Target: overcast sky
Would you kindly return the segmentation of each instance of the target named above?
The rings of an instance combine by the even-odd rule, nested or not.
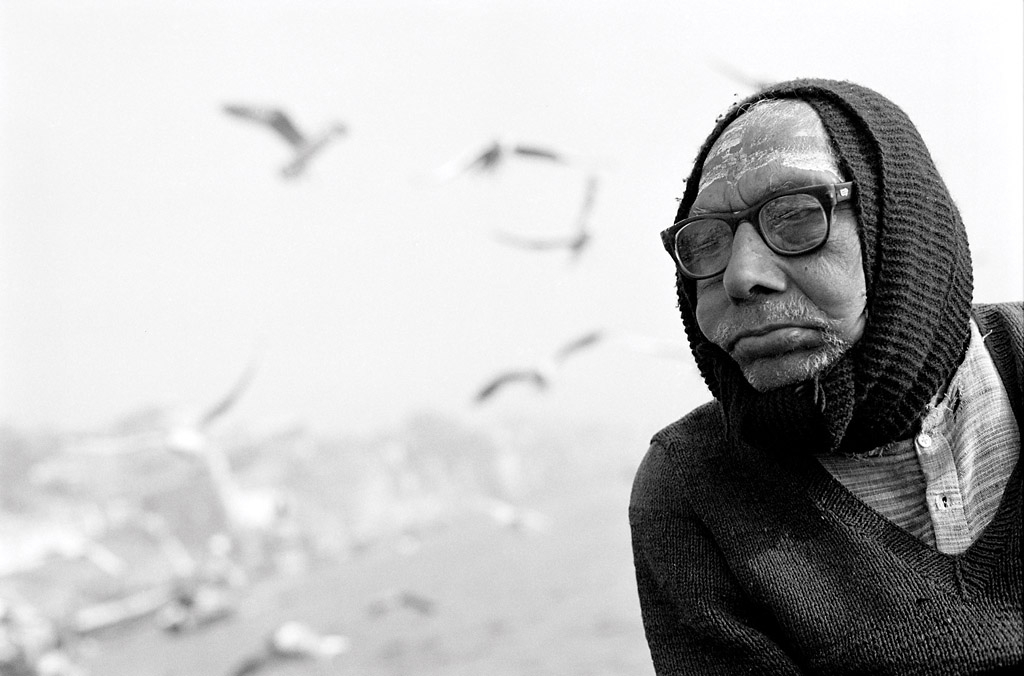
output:
[[[689,364],[602,346],[568,363],[547,396],[515,391],[474,410],[469,399],[496,370],[532,363],[569,339],[596,327],[684,342],[674,300],[672,267],[657,234],[671,222],[689,164],[718,114],[750,89],[721,70],[723,63],[759,80],[817,76],[854,80],[890,96],[916,121],[965,217],[976,266],[976,301],[1012,300],[1022,297],[1024,22],[1021,2],[600,2],[224,1],[4,0],[0,22],[0,424],[95,429],[150,403],[201,407],[222,395],[251,361],[258,364],[253,384],[232,415],[237,423],[265,430],[300,421],[322,431],[367,432],[425,408],[474,419],[523,413],[618,421],[652,433],[710,396]],[[310,134],[338,120],[350,128],[292,182],[279,175],[291,152],[271,131],[223,113],[226,103],[281,106]],[[571,152],[574,163],[561,167],[523,159],[490,176],[467,176],[440,185],[426,180],[433,168],[497,138]],[[497,242],[496,230],[551,236],[570,234],[590,174],[598,178],[591,247],[573,264],[564,252],[526,252]]]

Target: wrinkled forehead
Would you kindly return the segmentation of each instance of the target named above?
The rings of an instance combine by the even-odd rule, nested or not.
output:
[[[727,127],[713,145],[704,162],[699,187],[699,191],[717,181],[737,182],[744,173],[771,166],[816,172],[832,172],[838,180],[840,173],[838,163],[831,148],[822,122],[812,107],[803,101],[785,100],[765,100],[756,103]]]

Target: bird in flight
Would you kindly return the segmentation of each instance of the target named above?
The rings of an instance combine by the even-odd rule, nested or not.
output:
[[[560,346],[552,355],[536,366],[505,371],[498,374],[485,383],[478,391],[474,398],[475,403],[481,404],[495,396],[500,391],[513,383],[526,383],[532,385],[538,390],[543,390],[549,387],[555,370],[563,364],[569,357],[593,346],[603,340],[605,333],[601,330],[592,330]]]
[[[531,385],[539,392],[550,387],[558,368],[570,358],[601,344],[631,353],[666,359],[687,365],[690,372],[698,374],[691,352],[685,342],[604,328],[590,330],[563,344],[551,355],[536,366],[509,370],[499,373],[480,388],[474,398],[474,402],[479,405],[492,398],[508,386],[520,383]]]
[[[425,616],[433,615],[436,611],[436,601],[422,594],[408,590],[388,589],[377,596],[367,608],[367,613],[373,617],[378,617],[397,610],[404,608]]]
[[[605,338],[605,331],[600,329],[596,329],[585,333],[574,339],[562,345],[555,353],[554,358],[556,363],[560,363],[566,360],[570,356],[580,351],[590,347],[596,344]]]
[[[262,671],[273,671],[284,663],[302,660],[315,660],[322,663],[333,659],[349,650],[351,642],[347,636],[321,634],[306,624],[296,621],[287,621],[275,628],[266,638],[262,649],[238,663],[230,672],[231,676],[246,676]]]
[[[519,382],[528,383],[541,390],[546,389],[549,385],[548,377],[538,369],[531,368],[501,372],[490,380],[476,393],[475,402],[482,403],[492,397],[500,390],[511,384]]]
[[[170,450],[186,454],[202,455],[207,452],[209,435],[209,431],[214,422],[220,418],[236,405],[241,396],[247,391],[257,370],[257,361],[253,359],[229,391],[218,401],[199,414],[171,425],[165,433],[165,440]]]
[[[316,136],[308,136],[302,133],[282,109],[229,104],[224,106],[224,111],[233,116],[267,125],[291,145],[295,152],[293,159],[280,170],[285,178],[291,179],[303,174],[309,161],[322,150],[333,138],[347,134],[348,130],[346,125],[336,122],[329,125]]]
[[[745,72],[740,70],[728,63],[722,61],[714,60],[711,64],[714,69],[729,79],[755,91],[759,91],[766,88],[772,84],[771,81],[761,78],[754,77]]]
[[[519,157],[557,164],[565,164],[569,159],[563,154],[549,148],[525,144],[505,144],[496,140],[482,149],[474,149],[432,171],[432,178],[438,182],[445,182],[467,173],[493,173],[511,157]]]
[[[478,499],[478,505],[480,509],[493,519],[496,524],[507,529],[527,533],[540,533],[550,529],[551,519],[541,512],[526,507],[518,506],[506,501],[485,496]]]
[[[246,368],[228,393],[220,400],[211,406],[200,415],[196,424],[201,429],[205,429],[231,409],[250,386],[257,369],[256,359],[250,361]]]
[[[535,251],[545,251],[561,249],[568,250],[572,260],[578,259],[582,252],[592,242],[592,235],[590,229],[590,218],[593,208],[598,185],[597,176],[590,175],[587,180],[582,204],[577,216],[574,233],[568,236],[552,238],[538,238],[528,237],[504,231],[498,231],[495,235],[499,241],[517,247]]]

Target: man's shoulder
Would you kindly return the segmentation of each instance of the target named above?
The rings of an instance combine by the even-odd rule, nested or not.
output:
[[[634,479],[631,503],[632,507],[653,506],[650,501],[657,501],[687,491],[688,486],[708,481],[707,469],[724,450],[726,442],[726,430],[721,407],[717,401],[712,401],[698,407],[682,418],[662,429],[653,436],[650,446],[639,466]]]
[[[1019,420],[1024,413],[1021,409],[1021,397],[1024,390],[1024,302],[1008,302],[1006,303],[980,304],[974,305],[972,315],[984,340],[985,345],[1009,395],[1016,414]]]
[[[1022,352],[1024,352],[1024,303],[1018,302],[977,304],[972,307],[972,315],[984,339],[985,345],[1005,382],[1011,373],[1017,374],[1012,379],[1014,383],[1004,383],[1008,387],[1020,385],[1023,378]]]
[[[659,431],[652,437],[652,444],[684,453],[689,447],[706,448],[710,445],[716,445],[724,441],[725,431],[724,415],[720,403],[716,400],[712,400],[698,407],[683,417]]]
[[[1024,304],[1020,301],[992,303],[983,303],[975,304],[972,308],[974,317],[983,335],[992,331],[1006,332],[1009,339],[1015,339],[1019,343],[1024,332]]]

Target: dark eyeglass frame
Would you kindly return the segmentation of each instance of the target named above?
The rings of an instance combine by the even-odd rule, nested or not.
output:
[[[712,274],[694,275],[687,271],[681,261],[677,245],[677,235],[686,226],[691,223],[710,219],[724,221],[731,229],[733,236],[741,222],[749,221],[768,248],[778,255],[789,257],[808,254],[820,248],[827,242],[830,235],[834,209],[839,204],[850,200],[853,195],[854,181],[829,184],[819,184],[777,192],[767,196],[755,205],[739,212],[707,213],[689,217],[679,221],[661,232],[662,244],[672,256],[681,273],[688,278],[696,280],[714,277],[725,271],[729,258],[721,269]],[[789,251],[783,250],[772,244],[765,235],[759,218],[762,208],[768,203],[777,198],[798,194],[811,196],[817,199],[826,215],[826,227],[825,234],[821,241],[810,247],[797,251]]]

